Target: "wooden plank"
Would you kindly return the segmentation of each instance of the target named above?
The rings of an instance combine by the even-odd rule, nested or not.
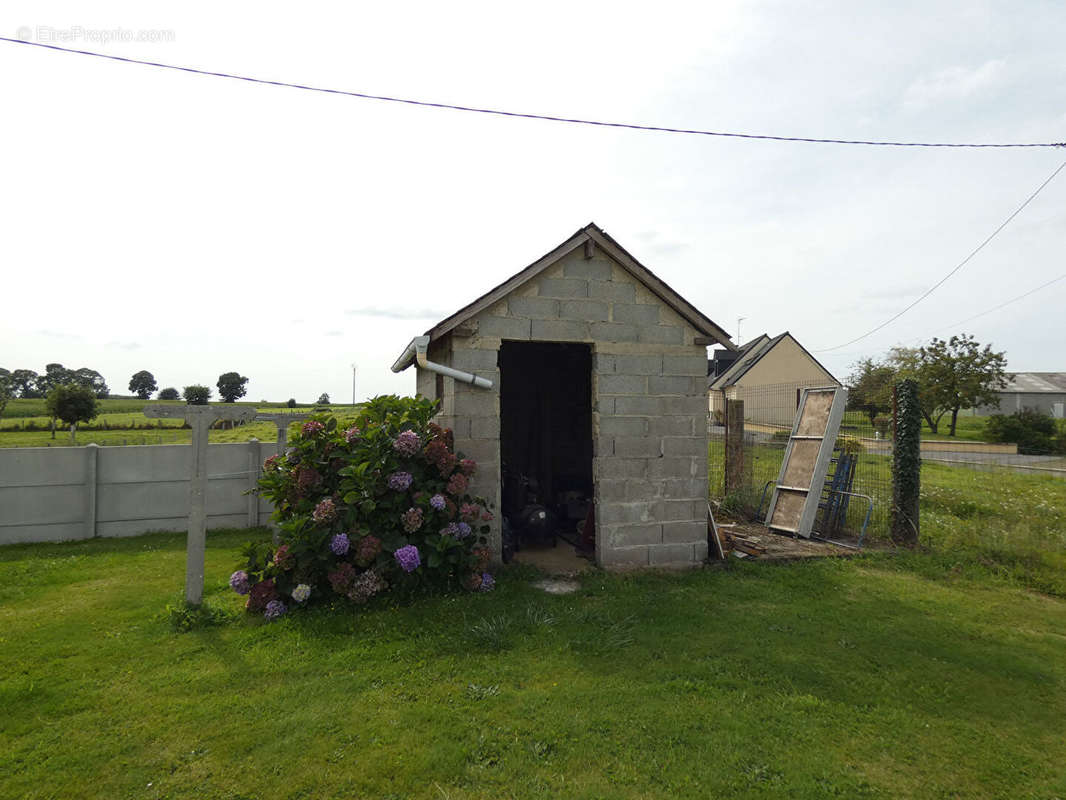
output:
[[[799,440],[794,443],[789,460],[784,466],[781,488],[790,487],[799,487],[809,490],[820,450],[822,439]]]
[[[824,437],[834,396],[833,391],[820,391],[808,390],[805,401],[801,410],[799,423],[794,434],[800,436],[813,436]]]
[[[767,527],[776,528],[798,528],[809,493],[804,491],[783,491],[779,493],[773,516],[769,522]]]

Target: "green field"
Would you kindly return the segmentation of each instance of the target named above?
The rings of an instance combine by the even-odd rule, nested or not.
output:
[[[147,405],[184,405],[184,401],[145,401],[118,398],[101,401],[101,414],[89,424],[79,426],[75,444],[82,446],[91,443],[106,446],[181,443],[191,441],[191,431],[183,428],[180,420],[147,418],[141,411]],[[54,439],[49,429],[50,419],[44,412],[44,400],[37,399],[29,400],[16,399],[11,402],[0,420],[0,447],[62,447],[71,445],[69,430],[58,427]],[[243,442],[252,437],[265,441],[275,441],[277,427],[271,422],[247,423],[231,430],[212,430],[209,434],[210,442]],[[239,403],[235,405],[252,405],[265,412],[277,413],[289,410],[283,403]],[[352,405],[332,405],[329,410],[343,421],[354,416]],[[315,407],[304,406],[293,409],[297,413],[308,413]]]
[[[222,624],[188,633],[173,633],[162,610],[178,596],[184,569],[183,536],[161,533],[132,539],[0,548],[0,796],[15,798],[561,798],[853,797],[1054,798],[1066,794],[1066,602],[1032,592],[1013,578],[963,558],[962,566],[921,554],[771,565],[741,563],[683,574],[585,575],[579,594],[553,598],[531,587],[529,571],[504,570],[495,593],[431,599],[414,606],[376,606],[357,612],[314,610],[269,625],[243,616],[225,581],[249,532],[218,532],[208,538],[206,598]]]

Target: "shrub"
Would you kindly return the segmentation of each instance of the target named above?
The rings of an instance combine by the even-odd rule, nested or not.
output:
[[[846,455],[856,455],[864,452],[864,447],[860,438],[852,435],[840,435],[836,442],[836,446],[841,449],[842,453]]]
[[[387,590],[406,596],[420,591],[489,590],[494,582],[485,571],[488,557],[485,536],[491,516],[483,499],[470,496],[466,488],[477,464],[455,452],[451,432],[431,422],[436,404],[426,399],[383,396],[370,401],[347,430],[338,429],[336,418],[321,414],[305,422],[286,453],[266,460],[258,491],[272,500],[281,532],[279,544],[248,545],[245,565],[230,578],[233,589],[248,596],[246,608],[272,618],[305,603],[345,598],[359,605]]]
[[[158,395],[158,400],[177,400],[180,396],[178,390],[173,387],[168,387],[161,390]]]
[[[1045,454],[1066,452],[1066,436],[1058,430],[1054,418],[1030,409],[1025,409],[1009,415],[996,414],[989,417],[985,424],[985,437],[992,442],[1016,443],[1020,454]]]

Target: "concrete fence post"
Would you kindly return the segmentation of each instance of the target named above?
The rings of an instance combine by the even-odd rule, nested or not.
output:
[[[725,476],[724,489],[727,495],[745,488],[744,449],[744,401],[740,400],[726,399],[726,405]]]
[[[84,447],[86,458],[85,482],[86,492],[86,512],[85,516],[86,538],[95,538],[97,534],[97,517],[98,459],[99,447],[93,442]]]
[[[257,527],[259,523],[259,497],[255,491],[258,487],[258,480],[260,465],[260,453],[259,440],[252,436],[248,442],[248,462],[247,527]]]

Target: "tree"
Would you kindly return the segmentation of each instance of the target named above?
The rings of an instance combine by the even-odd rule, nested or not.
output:
[[[57,418],[70,426],[72,443],[74,441],[77,423],[92,421],[99,413],[99,402],[94,392],[89,388],[75,384],[61,384],[52,388],[48,395],[46,402],[47,409],[53,419]]]
[[[93,391],[97,398],[106,399],[109,395],[109,389],[103,376],[95,370],[83,367],[76,370],[72,373],[74,382]]]
[[[7,404],[13,397],[15,393],[15,385],[11,372],[4,368],[0,368],[0,416],[2,416]]]
[[[217,383],[219,393],[225,402],[232,403],[246,394],[246,385],[249,379],[240,375],[236,372],[228,372],[219,376]]]
[[[179,399],[180,395],[177,389],[172,387],[168,387],[161,390],[158,395],[158,400],[175,400]]]
[[[149,399],[152,393],[158,388],[154,376],[146,370],[142,370],[133,374],[129,383],[128,389],[136,394],[140,399],[145,400]]]
[[[319,397],[316,404],[325,405],[330,405],[330,399],[329,394],[324,392]]]
[[[294,398],[290,398],[286,403],[287,407],[291,410],[295,408],[297,404],[295,399]]]
[[[57,386],[67,384],[76,384],[77,382],[72,371],[65,368],[62,364],[56,363],[51,363],[46,365],[45,374],[38,376],[36,380],[36,396],[41,397],[46,397],[50,394],[51,390]]]
[[[887,363],[876,362],[870,358],[858,360],[853,366],[853,371],[847,380],[848,396],[848,409],[865,413],[873,425],[877,416],[892,411],[892,391],[896,378],[896,370]]]
[[[184,387],[182,395],[188,405],[207,405],[211,395],[211,388],[201,385],[192,385]]]
[[[26,369],[16,369],[11,373],[11,377],[14,387],[14,391],[18,397],[28,399],[41,397],[37,384],[39,377],[35,371]]]
[[[955,436],[958,412],[962,409],[998,403],[997,391],[1006,387],[1010,377],[1006,371],[1006,353],[992,351],[991,345],[980,346],[972,335],[961,334],[945,340],[934,337],[929,344],[918,348],[895,348],[890,355],[890,362],[894,364],[903,378],[912,378],[918,382],[922,414],[933,433],[937,433],[939,423],[945,414],[951,412],[950,436]]]

